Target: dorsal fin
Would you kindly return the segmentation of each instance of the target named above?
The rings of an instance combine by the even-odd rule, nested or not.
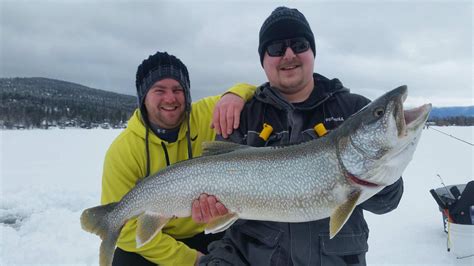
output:
[[[287,148],[295,146],[299,146],[303,144],[305,144],[309,142],[317,141],[321,138],[316,138],[318,139],[313,139],[298,141],[300,142],[290,143],[286,143],[280,144],[273,146],[269,146],[270,149],[275,150],[273,149],[278,149]]]
[[[222,141],[210,141],[208,142],[203,142],[202,145],[203,150],[202,152],[202,156],[206,156],[217,155],[231,152],[242,149],[247,149],[251,147],[249,146],[230,142]]]

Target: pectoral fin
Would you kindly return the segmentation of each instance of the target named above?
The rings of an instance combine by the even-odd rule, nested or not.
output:
[[[214,219],[208,223],[205,229],[205,233],[207,234],[212,233],[218,233],[224,231],[230,227],[238,218],[238,215],[235,213],[228,213],[228,214],[218,217]]]
[[[350,195],[346,202],[341,205],[334,211],[330,217],[330,223],[329,227],[330,231],[330,239],[332,239],[340,230],[346,222],[352,213],[356,205],[361,193],[362,192],[358,191]]]
[[[136,238],[137,248],[139,248],[146,244],[157,235],[157,234],[170,219],[169,217],[165,217],[161,216],[157,213],[145,212],[138,217],[137,221]]]

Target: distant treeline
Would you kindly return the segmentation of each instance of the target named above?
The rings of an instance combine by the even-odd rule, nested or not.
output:
[[[454,117],[433,117],[428,120],[430,122],[434,125],[443,126],[474,126],[474,117],[460,116],[456,116]]]
[[[0,129],[41,128],[48,128],[54,126],[63,128],[72,127],[92,128],[100,126],[104,128],[112,127],[117,128],[125,127],[128,120],[137,105],[136,97],[95,89],[64,81],[44,78],[0,78]],[[465,126],[474,126],[474,107],[464,107],[434,108],[429,119],[431,125],[446,126],[450,125]]]
[[[10,129],[19,128],[47,128],[52,126],[65,127],[80,127],[89,128],[101,125],[105,127],[124,127],[136,106],[136,97],[86,87],[81,85],[63,81],[44,78],[0,78],[0,128]]]
[[[434,107],[431,112],[428,120],[437,125],[442,126],[448,126],[452,125],[463,126],[474,126],[474,106],[456,106],[454,107]]]

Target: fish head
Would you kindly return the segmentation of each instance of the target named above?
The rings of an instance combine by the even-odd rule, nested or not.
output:
[[[393,183],[399,178],[406,167],[411,160],[425,123],[431,110],[431,104],[426,104],[410,110],[404,110],[403,103],[407,97],[407,86],[401,86],[381,96],[350,117],[340,126],[344,128],[339,136],[338,147],[340,161],[351,182],[358,186],[382,188]]]

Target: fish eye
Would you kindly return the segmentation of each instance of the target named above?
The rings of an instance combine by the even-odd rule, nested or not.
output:
[[[380,117],[384,115],[385,111],[383,107],[377,107],[374,111],[375,118],[376,117]]]

